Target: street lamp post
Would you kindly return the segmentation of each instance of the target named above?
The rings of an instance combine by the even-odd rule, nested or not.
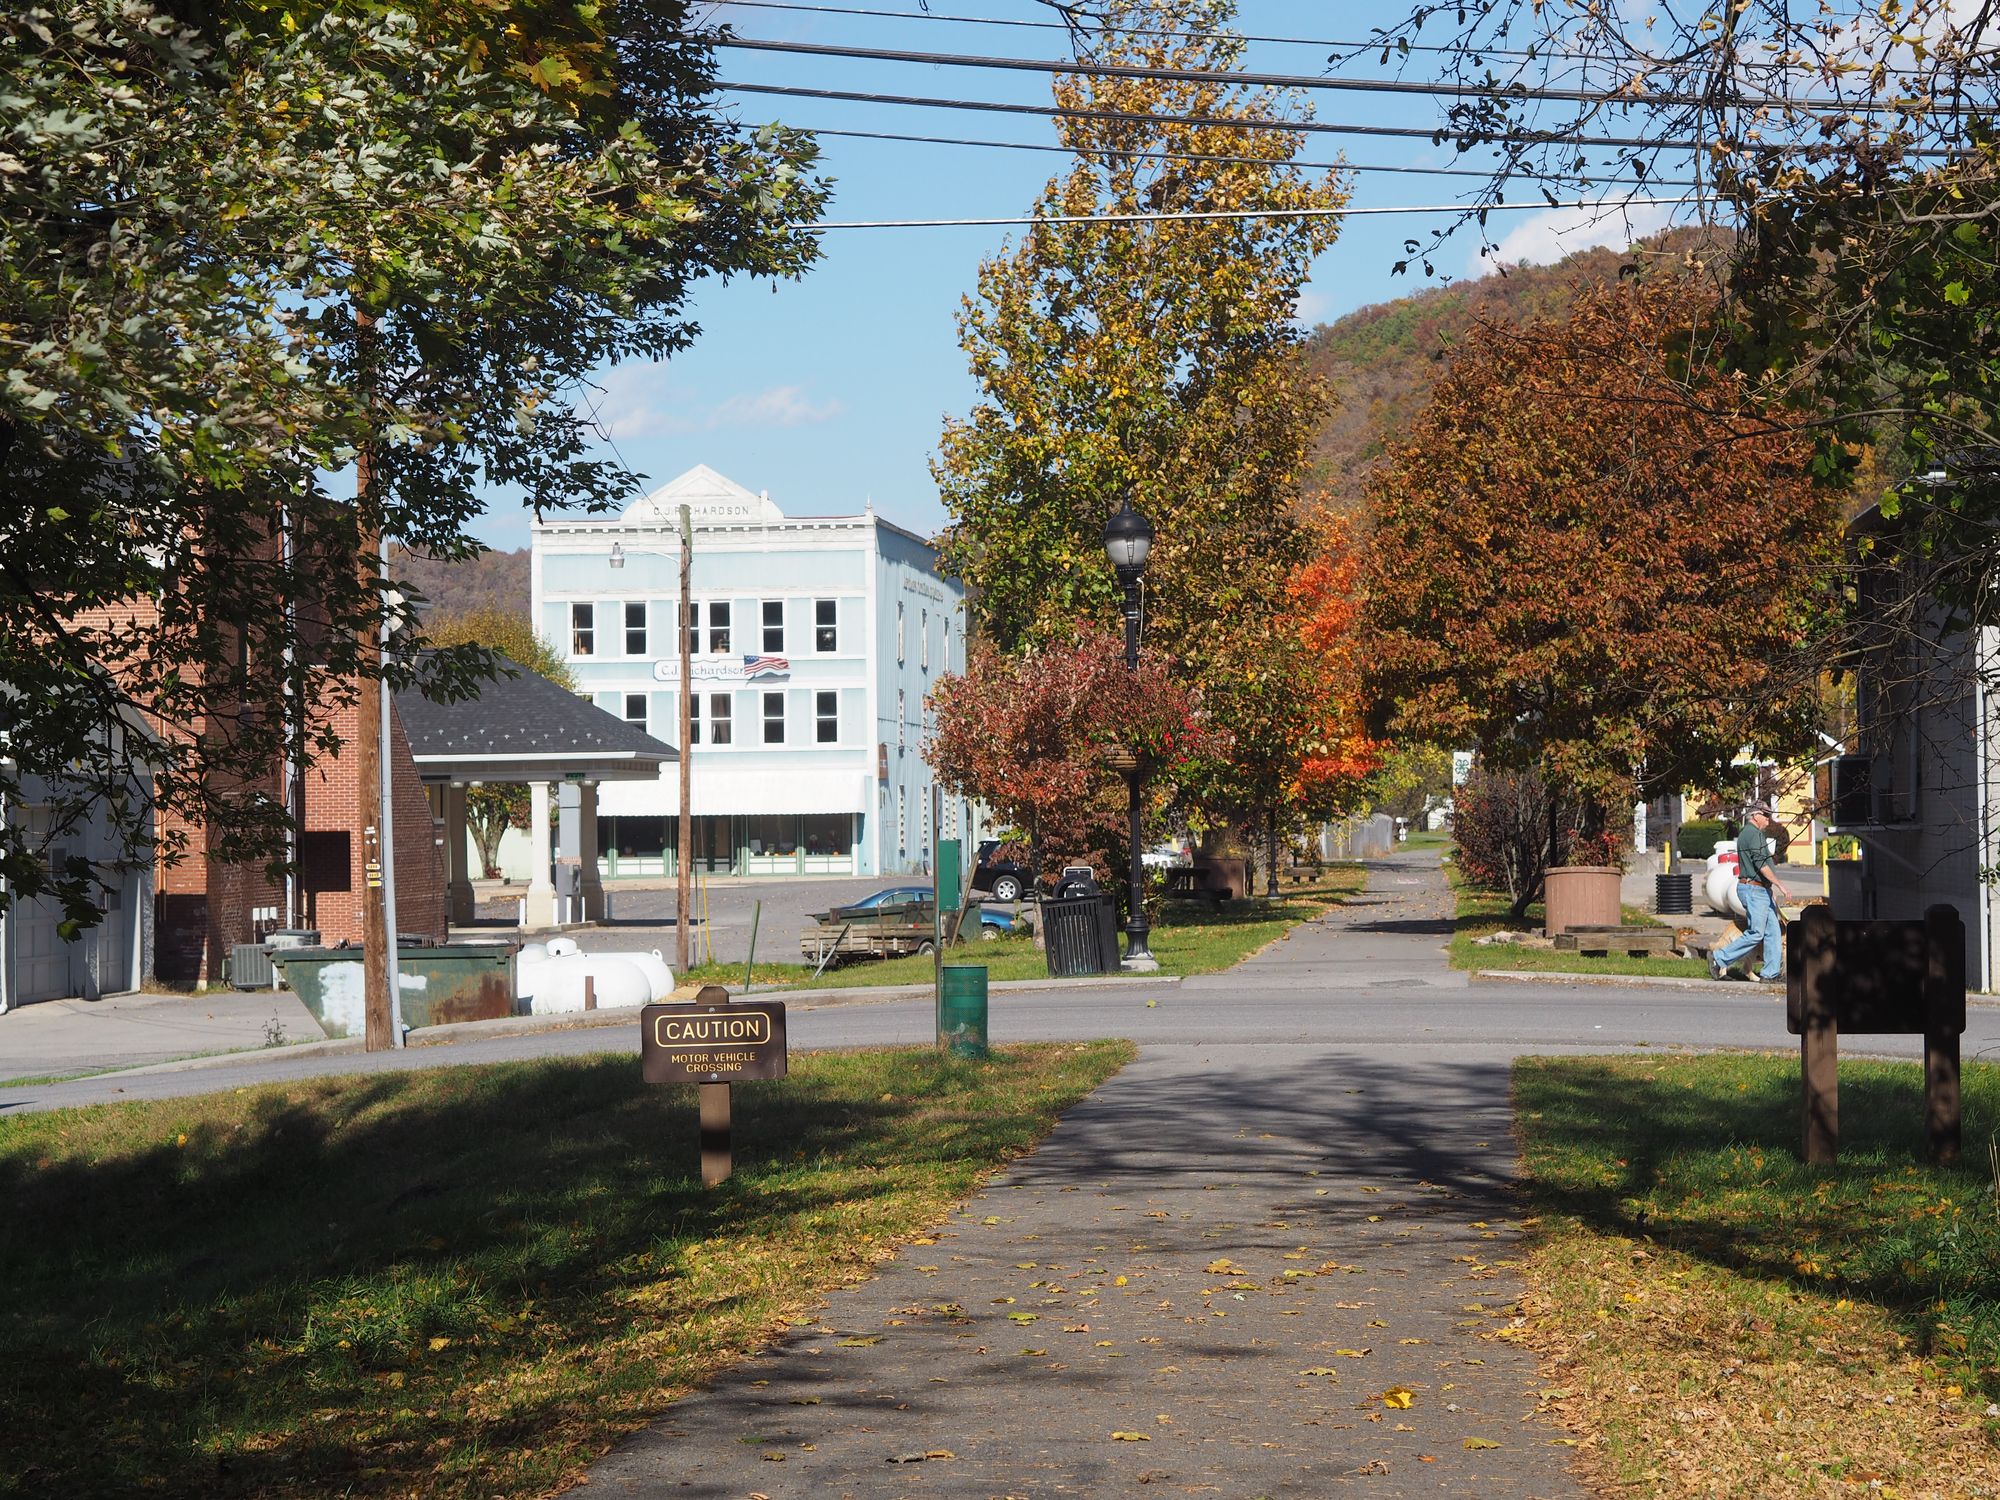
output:
[[[1142,609],[1141,584],[1154,537],[1151,521],[1133,507],[1128,489],[1118,511],[1107,520],[1103,535],[1105,549],[1122,587],[1126,666],[1135,675],[1138,667]],[[1148,947],[1149,925],[1145,916],[1141,797],[1143,768],[1137,760],[1127,772],[1130,858],[1130,889],[1126,952],[1122,968],[1133,971],[1155,972],[1159,966]]]

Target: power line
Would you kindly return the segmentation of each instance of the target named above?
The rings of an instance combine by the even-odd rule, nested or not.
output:
[[[1700,149],[1701,143],[1687,140],[1658,140],[1604,136],[1581,137],[1563,132],[1509,130],[1468,132],[1443,129],[1181,115],[1034,105],[719,81],[711,86],[719,91],[880,104],[1020,114],[1049,118],[1079,119],[1312,134],[1352,135],[1436,141],[1456,137],[1488,145],[1500,142],[1689,151]]]
[[[727,0],[733,6],[798,13],[854,16],[887,19],[926,21],[1071,32],[1066,22],[957,15],[926,11],[913,12],[841,6],[790,3],[786,0]],[[1191,40],[1227,39],[1246,42],[1323,47],[1349,51],[1376,50],[1386,45],[1393,53],[1405,50],[1379,38],[1371,41],[1348,41],[1228,32],[1181,31],[1153,28],[1120,28],[1124,34]],[[1548,55],[1520,50],[1482,48],[1478,55],[1534,60]],[[1405,49],[1411,52],[1450,54],[1462,49],[1412,43]]]
[[[1462,177],[1490,180],[1494,172],[1483,169],[1343,162],[1307,161],[1252,156],[1168,151],[1129,151],[1116,154],[1138,160],[1179,161],[1202,163],[1289,166],[1304,170]],[[1008,141],[796,126],[812,136],[1043,152],[1074,155],[1072,147],[1052,143]],[[1657,187],[1698,187],[1704,185],[1693,180],[1647,178],[1642,183],[1631,179],[1592,179],[1614,185],[1622,181]],[[735,128],[748,130],[759,128],[743,123]]]
[[[1639,208],[1676,206],[1705,201],[1695,196],[1672,199],[1635,198],[1613,203],[1599,200],[1564,200],[1478,206],[1463,203],[1352,208],[1263,209],[1200,211],[1158,211],[1104,214],[843,221],[798,226],[805,232],[860,229],[1072,225],[1263,219],[1305,219],[1375,215],[1451,213],[1466,214],[1518,210],[1544,211],[1550,208],[1584,208],[1601,210],[1606,217]]]
[[[716,38],[716,47],[807,56],[1016,71],[1217,84],[1248,87],[1400,94],[1443,98],[1596,104],[1652,108],[1702,105],[1698,96],[1642,91],[1512,87],[1380,79],[1340,78],[1323,75],[1266,73],[1103,62],[1001,57],[749,38],[727,35]],[[1821,109],[1848,113],[1877,111],[1891,107],[1820,98],[1795,99],[1755,95],[1731,102],[1744,109]]]

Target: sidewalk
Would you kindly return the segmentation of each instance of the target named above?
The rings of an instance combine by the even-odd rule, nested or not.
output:
[[[1535,1360],[1513,1342],[1510,1106],[1506,1063],[1313,1045],[1155,1046],[1068,1116],[1044,1145],[866,1283],[834,1296],[824,1318],[735,1369],[593,1468],[589,1493],[631,1497],[1041,1496],[1139,1493],[1324,1497],[1366,1477],[1367,1495],[1581,1500],[1556,1429],[1537,1416]],[[1443,967],[1436,872],[1382,894],[1372,870],[1370,894],[1226,976],[1238,988],[1296,993],[1296,976],[1364,949],[1373,965],[1400,964],[1412,979]]]
[[[309,1010],[290,992],[255,991],[200,994],[138,993],[94,1001],[66,1000],[31,1003],[0,1016],[0,1080],[63,1076],[151,1065],[209,1054],[260,1050],[292,1043],[323,1041],[325,1034]]]

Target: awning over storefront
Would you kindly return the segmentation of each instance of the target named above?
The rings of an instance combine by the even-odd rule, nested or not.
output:
[[[693,815],[700,816],[868,813],[874,778],[862,771],[850,769],[776,770],[766,773],[734,769],[704,769],[698,748],[691,776]],[[622,781],[602,787],[599,802],[600,816],[645,816],[678,815],[678,767],[669,767],[653,782]]]

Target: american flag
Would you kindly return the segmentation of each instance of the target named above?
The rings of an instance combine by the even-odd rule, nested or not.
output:
[[[783,655],[762,654],[758,655],[746,655],[743,659],[745,680],[766,676],[789,674],[789,661]]]

